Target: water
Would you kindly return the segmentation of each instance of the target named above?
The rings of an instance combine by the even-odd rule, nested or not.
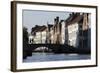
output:
[[[86,54],[87,55],[81,54],[82,55],[76,54],[61,54],[47,53],[32,53],[32,56],[28,57],[22,61],[25,62],[39,62],[52,61],[58,61],[71,60],[82,60],[91,59],[91,56]]]

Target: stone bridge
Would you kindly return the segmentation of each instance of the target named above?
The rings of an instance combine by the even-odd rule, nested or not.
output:
[[[55,53],[59,53],[62,52],[60,53],[65,52],[76,52],[74,50],[75,48],[71,46],[69,46],[66,44],[67,45],[55,44],[28,44],[28,50],[33,51],[34,53],[35,49],[43,47],[48,48],[48,52],[50,50]]]
[[[77,48],[76,48],[72,46],[66,45],[68,44],[62,44],[64,45],[60,44],[28,44],[24,46],[23,49],[23,55],[24,53],[23,57],[26,56],[31,56],[32,54],[32,52],[36,52],[37,47],[38,48],[39,48],[43,47],[48,49],[41,49],[44,50],[44,52],[48,52],[57,53],[67,53],[65,54],[72,53],[90,53],[90,49],[89,52],[87,49]],[[40,50],[40,52],[41,52],[41,51]]]

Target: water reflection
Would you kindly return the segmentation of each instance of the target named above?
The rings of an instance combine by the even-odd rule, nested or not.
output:
[[[32,53],[32,56],[28,57],[22,61],[25,62],[38,62],[51,61],[58,61],[71,60],[82,60],[91,59],[91,56],[88,54],[89,55],[85,54],[87,55],[83,54],[79,55],[80,54],[61,54],[47,53]]]

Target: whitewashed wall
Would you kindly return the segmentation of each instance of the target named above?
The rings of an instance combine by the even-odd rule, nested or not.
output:
[[[75,23],[68,26],[68,38],[69,36],[68,40],[68,44],[72,46],[77,47],[79,45],[75,43],[79,42],[78,41],[77,37],[78,39],[78,23]]]

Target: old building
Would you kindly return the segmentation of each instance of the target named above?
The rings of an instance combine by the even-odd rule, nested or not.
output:
[[[72,46],[78,48],[90,48],[91,44],[90,46],[91,40],[90,42],[91,38],[91,31],[90,33],[91,29],[90,24],[91,24],[90,22],[90,18],[91,18],[89,13],[71,13],[68,18],[64,20],[59,20],[61,19],[57,16],[58,17],[54,18],[54,23],[52,24],[47,23],[47,25],[41,25],[43,26],[36,25],[36,26],[32,28],[32,33],[31,31],[32,36],[29,36],[34,39],[32,40],[31,38],[31,43],[40,44],[66,44],[70,46]]]
[[[36,26],[32,28],[31,35],[32,38],[34,38],[30,40],[32,40],[31,44],[44,44],[46,41],[46,33],[47,27],[45,25],[41,26],[36,25]],[[29,37],[30,37],[30,36],[29,35]]]
[[[81,21],[82,15],[81,17],[80,13],[73,13],[71,14],[70,14],[69,18],[65,20],[65,31],[66,29],[65,34],[65,44],[67,44],[71,46],[77,47],[78,45],[78,39],[79,35],[78,37],[79,31],[79,27],[78,27],[80,19]]]
[[[85,48],[90,49],[91,45],[91,32],[90,23],[91,25],[90,18],[90,14],[88,13],[83,13],[83,18],[80,23],[79,28],[79,43],[80,43],[79,47],[81,48]]]
[[[87,13],[74,13],[70,14],[69,18],[65,20],[65,26],[66,24],[65,28],[66,32],[65,33],[65,44],[69,44],[68,45],[80,48],[88,48],[86,47],[91,48],[89,47],[90,43],[90,27],[89,29],[90,24],[89,19],[90,21],[89,16],[89,14]]]
[[[53,28],[52,30],[53,24],[48,24],[47,22],[47,28],[46,33],[47,31],[46,38],[46,43],[48,44],[53,43],[53,35],[54,37],[53,32]]]
[[[55,19],[54,17],[54,24],[47,24],[48,28],[48,32],[47,30],[48,36],[47,34],[47,39],[49,42],[47,43],[52,44],[60,44],[61,42],[61,36],[60,38],[61,34],[61,20],[60,22],[58,15]]]
[[[61,42],[61,23],[58,16],[54,19],[54,24],[52,28],[51,29],[52,34],[53,38],[53,43],[56,44],[60,44]]]

